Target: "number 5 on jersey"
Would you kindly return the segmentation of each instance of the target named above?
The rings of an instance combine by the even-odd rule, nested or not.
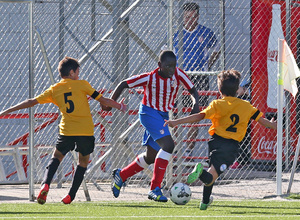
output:
[[[68,113],[72,113],[74,111],[75,105],[74,107],[74,102],[71,100],[70,99],[71,95],[72,97],[72,92],[68,92],[70,93],[64,93],[64,98],[66,105],[68,102],[69,106],[69,109],[67,106],[66,111]]]

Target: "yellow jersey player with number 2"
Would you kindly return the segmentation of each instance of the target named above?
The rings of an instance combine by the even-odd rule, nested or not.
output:
[[[203,196],[200,206],[200,210],[206,210],[212,201],[211,195],[214,182],[235,160],[238,154],[239,142],[244,138],[249,120],[251,119],[256,121],[267,128],[277,129],[277,123],[272,120],[270,121],[262,117],[263,113],[249,103],[249,102],[235,97],[240,83],[241,74],[235,70],[224,70],[218,76],[218,88],[222,96],[222,99],[218,99],[211,102],[207,108],[200,112],[189,116],[174,120],[165,120],[164,126],[174,127],[180,124],[197,122],[206,119],[211,119],[212,124],[208,131],[211,136],[211,138],[208,143],[209,149],[209,168],[207,171],[203,169],[203,165],[200,163],[197,164],[187,178],[187,183],[190,184],[199,179],[204,183]]]

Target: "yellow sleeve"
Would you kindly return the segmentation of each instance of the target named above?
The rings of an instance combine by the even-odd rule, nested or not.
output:
[[[97,100],[98,99],[103,95],[101,94],[90,85],[90,83],[85,80],[83,80],[84,82],[85,88],[85,92],[86,90],[87,95],[91,96],[92,98]]]
[[[260,117],[261,118],[263,115],[263,113],[256,109],[255,113],[252,115],[251,119],[256,120],[254,121],[258,121]]]
[[[39,104],[49,103],[52,103],[57,104],[55,103],[54,102],[52,96],[52,87],[50,87],[41,94],[34,98],[39,102]]]
[[[210,119],[214,116],[216,112],[214,106],[216,100],[215,100],[211,102],[208,107],[201,111],[200,113],[204,113],[205,115],[204,119]]]

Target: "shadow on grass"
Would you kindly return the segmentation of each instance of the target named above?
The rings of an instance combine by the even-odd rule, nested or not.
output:
[[[229,208],[234,208],[239,209],[243,208],[248,209],[278,209],[280,210],[284,208],[280,206],[258,206],[242,205],[223,205],[213,204],[212,207],[216,207]],[[284,207],[285,210],[289,209],[293,210],[297,210],[300,208],[298,207]]]
[[[106,207],[110,207],[114,208],[118,207],[119,209],[120,207],[127,208],[155,208],[170,209],[174,209],[176,206],[176,209],[184,209],[189,208],[187,207],[193,208],[196,206],[192,204],[182,205],[176,205],[171,202],[170,201],[166,203],[158,202],[151,202],[151,200],[148,204],[148,202],[141,202],[140,204],[136,203],[117,203],[119,202],[113,203],[91,203],[92,206]]]
[[[20,201],[24,201],[22,200],[27,201],[28,201],[28,198],[24,197],[22,197],[8,196],[0,195],[0,201],[16,201],[14,200]]]
[[[46,215],[52,214],[50,215],[57,214],[70,214],[67,212],[55,212],[51,211],[47,212],[35,212],[27,211],[29,212],[23,211],[19,212],[15,211],[17,212],[9,211],[0,211],[0,215],[14,215],[18,214],[19,215],[26,215],[24,214],[33,215],[31,214],[43,215],[48,214]]]

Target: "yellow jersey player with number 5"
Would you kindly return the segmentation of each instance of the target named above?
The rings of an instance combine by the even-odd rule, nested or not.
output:
[[[61,200],[65,204],[69,204],[73,201],[84,176],[89,160],[89,155],[93,152],[95,144],[94,131],[94,126],[87,97],[88,95],[104,105],[119,109],[120,111],[125,112],[127,107],[123,102],[119,103],[111,99],[104,97],[98,92],[85,80],[79,80],[79,69],[80,65],[76,59],[68,57],[66,57],[60,61],[58,68],[61,77],[61,81],[53,85],[41,94],[34,98],[26,100],[1,112],[0,111],[0,116],[5,115],[17,110],[32,107],[37,104],[52,103],[59,107],[62,116],[59,126],[59,134],[55,150],[51,159],[46,169],[40,192],[37,198],[38,204],[45,204],[50,185],[54,175],[61,161],[68,152],[74,150],[79,152],[79,162],[77,166],[69,193]]]
[[[277,129],[277,123],[272,120],[270,121],[262,117],[263,113],[249,103],[249,102],[235,97],[239,87],[241,75],[237,70],[227,70],[221,72],[218,76],[218,87],[223,99],[213,100],[208,107],[199,113],[178,119],[174,120],[165,120],[164,126],[174,127],[180,124],[197,122],[206,119],[211,119],[212,124],[208,131],[211,136],[209,143],[208,141],[209,151],[209,168],[207,171],[203,169],[203,165],[200,163],[197,164],[187,178],[187,183],[190,184],[199,179],[204,183],[203,196],[200,206],[200,210],[206,210],[212,201],[211,195],[214,182],[235,160],[238,154],[239,142],[244,138],[249,120],[251,119],[268,128]]]

